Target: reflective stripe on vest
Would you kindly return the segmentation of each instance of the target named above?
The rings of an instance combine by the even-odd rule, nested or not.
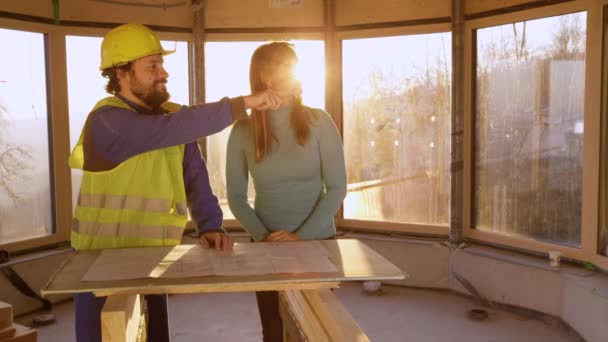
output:
[[[149,212],[159,212],[163,213],[171,211],[171,201],[166,199],[152,199],[133,196],[123,195],[93,194],[89,194],[79,193],[78,205],[82,207],[87,207],[113,209],[125,209]],[[175,204],[176,214],[179,215],[187,215],[188,213],[187,203],[180,202]]]
[[[150,226],[126,223],[111,223],[89,222],[81,222],[77,219],[73,219],[72,231],[81,235],[97,236],[104,237],[140,238],[144,239],[169,240],[181,240],[183,232],[183,227],[179,226]]]

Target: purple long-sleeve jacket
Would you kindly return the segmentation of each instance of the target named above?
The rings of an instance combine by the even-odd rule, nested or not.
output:
[[[117,96],[136,111],[113,106],[100,107],[90,115],[85,126],[84,149],[84,169],[88,171],[102,171],[109,170],[133,156],[149,151],[176,145],[185,144],[185,151],[183,161],[183,172],[184,184],[191,216],[196,224],[199,233],[222,230],[223,215],[216,196],[212,193],[207,169],[195,139],[216,133],[227,127],[234,121],[246,116],[242,97],[232,99],[224,98],[218,102],[189,107],[185,105],[178,111],[170,115],[159,115],[165,113],[150,111],[119,95]]]

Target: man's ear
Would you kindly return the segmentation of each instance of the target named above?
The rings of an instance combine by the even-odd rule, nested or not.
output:
[[[129,71],[124,69],[125,68],[117,68],[116,71],[116,75],[119,81],[124,81],[128,79],[130,75],[129,76]]]

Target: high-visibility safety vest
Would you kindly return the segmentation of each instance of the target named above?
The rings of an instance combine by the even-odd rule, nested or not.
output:
[[[78,203],[75,211],[71,235],[71,244],[75,249],[80,250],[155,246],[170,246],[179,244],[187,221],[187,199],[184,186],[183,171],[184,144],[143,153],[132,157],[108,171],[92,172],[84,170]],[[83,169],[84,159],[83,141],[84,127],[80,138],[69,159],[70,168]],[[93,111],[104,106],[115,106],[134,110],[117,97],[107,97],[96,104]],[[171,113],[182,107],[174,103],[165,103],[162,107]]]

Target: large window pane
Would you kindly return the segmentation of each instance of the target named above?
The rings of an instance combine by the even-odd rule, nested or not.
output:
[[[0,29],[0,40],[5,48],[4,53],[0,54],[0,244],[51,234],[53,231],[50,184],[48,124],[44,34],[4,29]]]
[[[209,42],[205,44],[206,80],[206,98],[208,102],[218,101],[225,96],[233,97],[250,94],[249,75],[249,66],[251,57],[255,49],[265,42]],[[322,41],[300,41],[291,41],[295,46],[299,61],[297,72],[297,77],[301,80],[303,88],[303,101],[305,105],[317,108],[324,108],[324,78],[324,46]],[[230,130],[230,128],[223,131],[208,138],[208,154],[207,158],[212,187],[221,204],[224,214],[224,218],[230,219],[234,217],[230,211],[227,202],[225,174],[226,146]],[[255,193],[250,179],[248,194],[251,204]]]
[[[66,36],[69,108],[70,120],[70,135],[71,149],[77,143],[85,121],[90,111],[99,100],[110,95],[104,89],[108,79],[103,78],[99,70],[100,58],[101,37]],[[186,42],[161,41],[165,49],[177,50],[174,54],[164,57],[164,66],[169,74],[167,88],[171,95],[170,101],[182,104],[189,104],[188,57],[188,48]],[[74,208],[77,200],[82,174],[81,170],[72,170],[72,203]]]
[[[581,195],[584,95],[585,48],[586,34],[586,13],[575,13],[566,15],[510,24],[477,30],[477,58],[475,132],[475,196],[474,227],[478,229],[528,237],[548,242],[574,246],[580,245],[581,214]]]
[[[451,37],[450,33],[429,34],[350,40],[343,41],[343,69],[344,137],[348,182],[348,192],[344,205],[344,218],[355,219],[443,225],[448,223],[450,183],[449,163],[450,157],[450,127]]]

